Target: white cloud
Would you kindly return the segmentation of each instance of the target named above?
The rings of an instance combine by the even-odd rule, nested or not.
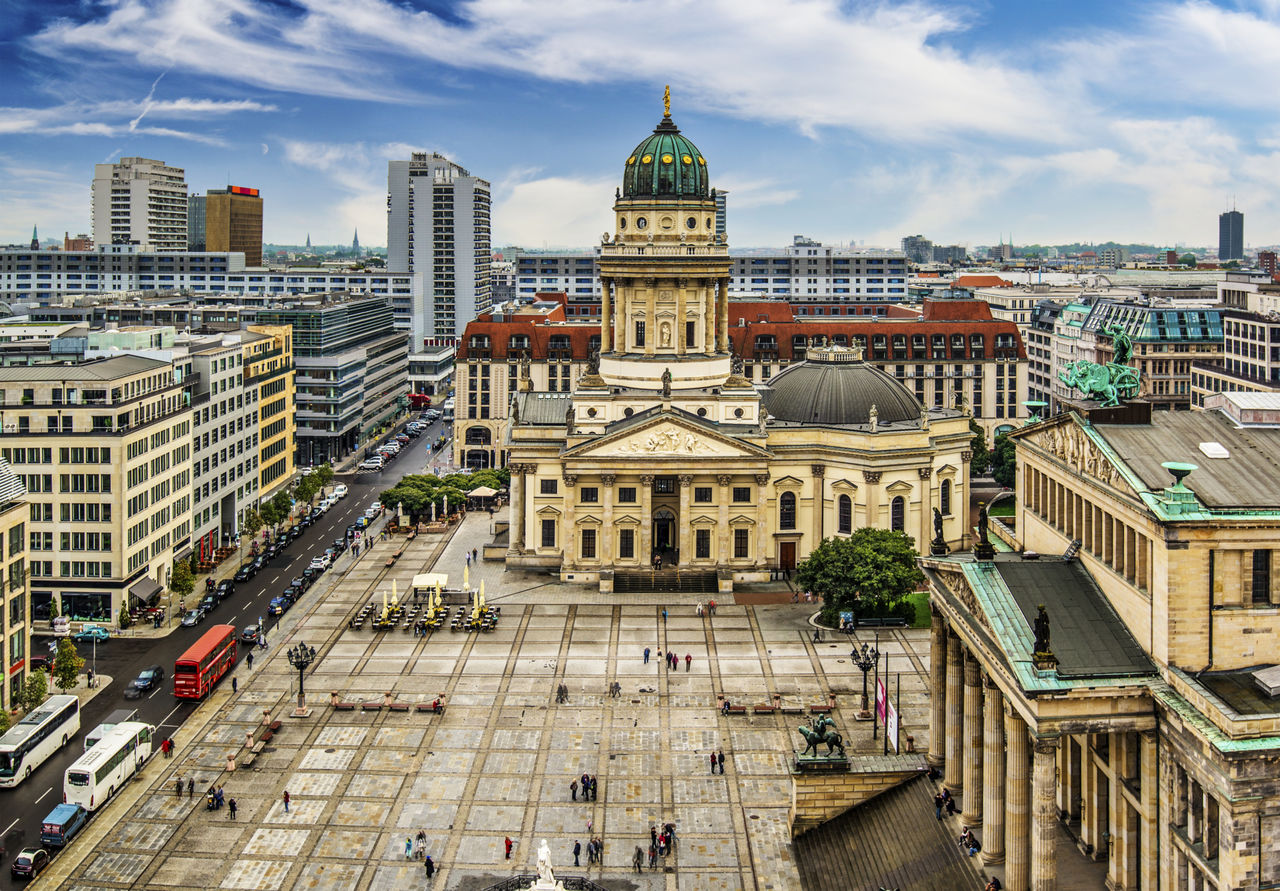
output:
[[[581,246],[599,243],[602,232],[613,232],[614,222],[611,206],[617,182],[614,177],[587,179],[550,176],[539,178],[505,182],[494,197],[492,242],[495,247],[512,244],[533,248]]]
[[[10,156],[0,155],[0,206],[5,210],[0,216],[0,244],[16,243],[23,244],[29,241],[32,225],[39,226],[42,239],[66,230],[72,235],[89,231],[89,205],[87,197],[87,184],[82,175],[73,175],[62,169],[46,167]]]
[[[0,108],[0,134],[18,134],[104,136],[137,135],[166,137],[224,147],[227,141],[216,135],[161,126],[139,126],[145,116],[155,119],[197,119],[224,116],[247,112],[269,112],[277,110],[275,106],[251,100],[219,100],[182,97],[170,100],[154,100],[154,83],[151,93],[141,101],[72,102],[43,108]]]

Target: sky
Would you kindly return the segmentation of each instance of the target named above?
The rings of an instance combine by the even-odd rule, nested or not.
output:
[[[735,246],[780,246],[799,233],[829,243],[897,247],[903,235],[920,233],[945,244],[1120,242],[1217,246],[1217,214],[1233,204],[1244,213],[1246,245],[1280,243],[1280,120],[1273,94],[1280,75],[1280,0],[873,2],[800,0],[0,0],[0,243],[88,231],[92,165],[140,155],[184,168],[191,193],[233,184],[262,189],[265,241],[349,244],[356,229],[364,246],[386,244],[386,160],[436,150],[493,184],[493,245],[587,246],[612,227],[611,202],[629,152],[659,123],[663,85],[671,86],[673,119],[707,159],[712,185],[729,191],[728,239]]]

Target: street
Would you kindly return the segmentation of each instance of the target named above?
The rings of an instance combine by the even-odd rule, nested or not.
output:
[[[175,627],[169,635],[159,638],[118,636],[95,647],[90,642],[77,645],[80,654],[99,676],[110,676],[114,681],[83,706],[80,733],[14,789],[0,790],[6,824],[0,831],[0,853],[4,868],[0,888],[23,887],[26,881],[13,880],[7,867],[21,848],[40,845],[41,820],[62,800],[63,773],[83,752],[83,737],[115,709],[136,708],[139,720],[157,726],[153,757],[160,758],[159,742],[172,735],[201,703],[195,701],[174,699],[172,674],[175,660],[213,624],[232,624],[239,630],[265,618],[269,646],[277,619],[267,615],[267,606],[314,557],[324,552],[374,501],[377,496],[408,474],[424,472],[429,463],[428,445],[445,429],[439,420],[409,444],[378,473],[336,473],[334,481],[347,484],[349,494],[329,510],[296,541],[248,582],[236,584],[236,593],[219,604],[201,623],[191,628]],[[157,689],[137,700],[124,699],[125,686],[143,669],[157,663],[165,670],[165,680]],[[32,637],[32,652],[43,652],[52,637]],[[193,603],[205,594],[201,580],[189,600]],[[240,643],[236,660],[242,660],[249,649]],[[386,435],[390,438],[403,429],[402,425]],[[447,444],[435,457],[449,453]],[[312,596],[315,585],[301,599]],[[60,692],[51,683],[50,693]],[[49,851],[56,859],[58,848]]]

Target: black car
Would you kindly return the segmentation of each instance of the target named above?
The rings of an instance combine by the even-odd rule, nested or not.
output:
[[[348,543],[346,536],[335,539],[333,547],[337,554],[341,554],[347,549]]]
[[[301,588],[291,585],[284,590],[280,596],[286,599],[291,603],[296,603],[303,593]]]
[[[265,555],[261,555],[254,560],[255,572],[259,571],[266,566],[269,558]]]
[[[15,877],[24,876],[28,878],[34,878],[49,864],[49,854],[42,848],[32,847],[22,849],[18,854],[11,867],[11,874]]]
[[[299,539],[303,534],[301,526],[295,525],[285,533],[283,537],[287,544],[290,544]]]
[[[235,593],[235,583],[231,580],[222,580],[217,586],[214,592],[219,599],[225,599]]]
[[[321,573],[322,572],[309,566],[304,569],[302,573],[304,578],[307,580],[308,586],[314,583]]]
[[[160,665],[154,665],[141,671],[132,683],[135,688],[142,691],[146,691],[154,689],[164,682],[164,672]]]
[[[214,608],[218,605],[219,601],[216,595],[206,595],[201,601],[197,608],[207,615],[212,612]]]
[[[242,583],[250,581],[256,573],[258,568],[253,560],[243,564],[235,574],[233,578],[235,582]]]
[[[310,585],[312,581],[304,575],[292,579],[290,586],[305,592]]]
[[[302,528],[308,528],[315,522],[315,513],[310,513],[300,518],[298,525]]]

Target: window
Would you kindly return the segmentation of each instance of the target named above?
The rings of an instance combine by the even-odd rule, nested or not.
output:
[[[1271,605],[1271,550],[1267,549],[1253,550],[1252,571],[1252,583],[1251,588],[1253,605]]]
[[[634,487],[620,487],[618,490],[618,503],[637,503],[637,489]]]
[[[732,501],[735,503],[749,503],[751,500],[751,492],[750,487],[734,487],[732,491]]]
[[[838,531],[842,534],[850,534],[852,530],[852,502],[850,496],[842,494],[837,498],[838,518]]]
[[[711,530],[706,528],[700,528],[695,530],[695,557],[698,559],[708,559],[711,555]]]
[[[583,529],[581,535],[581,557],[585,559],[595,559],[596,555],[596,529]]]
[[[941,485],[940,504],[940,510],[943,515],[951,515],[951,505],[952,485],[950,480],[944,480]]]
[[[895,531],[904,531],[905,527],[905,499],[901,496],[896,496],[891,503],[891,529]]]
[[[553,495],[558,493],[558,481],[553,478],[551,479],[544,479],[540,480],[540,494],[545,495]]]
[[[555,547],[556,543],[556,520],[552,519],[543,519],[541,522],[541,546],[548,548]]]
[[[10,528],[9,532],[8,555],[11,558],[22,552],[24,548],[26,533],[24,523],[20,523]]]
[[[685,338],[686,348],[692,350],[695,345],[696,323],[692,321],[687,321],[686,324]]]
[[[619,559],[634,559],[634,529],[621,529],[619,532]]]
[[[581,503],[599,503],[599,491],[598,487],[581,487]]]
[[[749,530],[745,528],[738,528],[734,530],[734,557],[737,559],[745,559],[749,557]]]
[[[712,487],[694,487],[694,503],[712,503]]]
[[[657,477],[654,482],[653,487],[653,492],[660,494],[675,494],[676,481],[674,477]]]
[[[635,324],[634,346],[639,347],[643,347],[646,345],[645,338],[645,323],[642,321],[637,321]]]
[[[794,493],[790,492],[784,492],[779,499],[779,528],[785,530],[792,530],[796,528],[796,498]]]

